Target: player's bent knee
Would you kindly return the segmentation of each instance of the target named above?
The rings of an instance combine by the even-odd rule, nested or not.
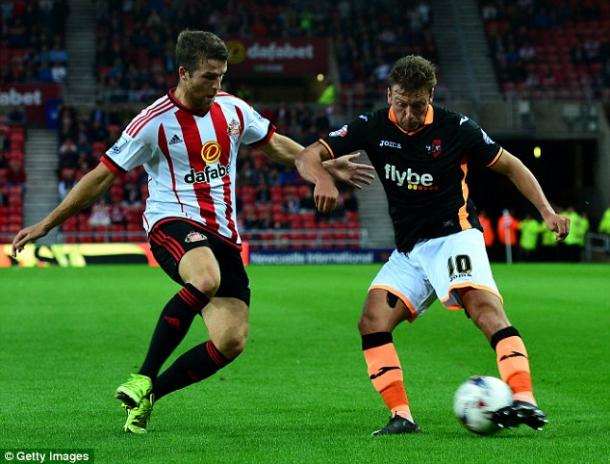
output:
[[[206,273],[192,278],[187,282],[194,286],[196,289],[205,294],[210,298],[215,295],[220,285],[220,277],[210,273]]]
[[[408,318],[407,310],[403,303],[394,295],[384,290],[378,289],[374,289],[369,292],[362,314],[358,323],[358,328],[361,335],[379,332],[392,332],[397,325]]]
[[[247,333],[242,333],[240,334],[234,334],[230,336],[226,337],[219,341],[217,347],[222,354],[227,358],[233,360],[243,352],[245,348],[247,340]]]
[[[382,325],[377,317],[373,315],[368,313],[363,313],[358,322],[358,328],[361,335],[363,335],[376,332],[383,331]]]
[[[391,314],[380,307],[378,310],[372,310],[366,309],[361,316],[358,324],[358,328],[361,335],[365,335],[370,333],[383,332],[391,332],[399,321],[395,321]]]

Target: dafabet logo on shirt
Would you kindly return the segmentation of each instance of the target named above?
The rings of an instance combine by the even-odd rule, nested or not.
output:
[[[209,141],[202,145],[201,152],[201,156],[204,161],[207,164],[215,163],[220,158],[222,151],[220,146],[217,142],[213,141]]]
[[[201,149],[201,156],[206,165],[204,169],[200,171],[191,168],[190,172],[185,175],[184,180],[187,184],[209,183],[214,180],[223,177],[228,174],[229,171],[228,166],[221,165],[218,161],[220,159],[222,152],[220,145],[215,141],[209,141],[204,143]]]

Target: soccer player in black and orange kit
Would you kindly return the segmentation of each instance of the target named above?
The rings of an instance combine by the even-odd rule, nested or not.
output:
[[[501,427],[514,427],[522,423],[539,430],[548,421],[534,398],[527,351],[517,329],[511,325],[504,311],[502,298],[493,279],[476,210],[469,196],[467,177],[469,164],[480,164],[507,176],[524,196],[536,206],[549,229],[555,232],[557,240],[563,240],[569,232],[569,221],[553,211],[534,175],[515,157],[496,143],[471,119],[432,104],[436,77],[433,65],[423,57],[411,55],[397,60],[391,71],[387,96],[389,108],[363,115],[305,149],[296,159],[301,172],[309,172],[309,177],[327,176],[320,162],[362,149],[366,151],[384,187],[395,232],[396,249],[371,284],[359,323],[362,345],[370,379],[391,412],[389,424],[372,434],[383,435],[416,432],[420,430],[412,415],[403,380],[402,368],[392,340],[392,331],[405,320],[412,322],[425,311],[437,297],[450,309],[462,308],[486,337],[495,351],[500,375],[513,391],[513,405],[496,412],[494,419]]]

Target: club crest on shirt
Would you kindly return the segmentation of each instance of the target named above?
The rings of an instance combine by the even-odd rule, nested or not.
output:
[[[349,126],[345,125],[344,126],[337,130],[329,133],[329,136],[332,137],[344,137],[347,135],[348,131],[348,127]]]
[[[208,240],[207,239],[207,237],[203,234],[199,232],[195,231],[191,232],[185,237],[184,242],[187,243],[191,243]]]
[[[228,124],[227,132],[230,136],[234,135],[240,135],[241,131],[241,126],[240,122],[234,119]]]
[[[430,145],[426,145],[426,149],[428,153],[428,154],[432,156],[432,158],[436,158],[440,156],[442,153],[442,144],[441,139],[433,139],[431,144]]]

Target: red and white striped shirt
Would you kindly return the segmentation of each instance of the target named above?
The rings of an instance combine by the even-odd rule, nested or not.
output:
[[[155,224],[166,218],[173,217],[183,218],[197,222],[210,232],[228,240],[232,245],[240,247],[241,241],[237,228],[235,197],[236,158],[241,143],[255,146],[267,144],[276,128],[243,100],[224,92],[218,93],[210,110],[204,114],[195,112],[183,106],[175,98],[172,90],[145,109],[131,121],[115,144],[106,152],[101,161],[115,173],[123,173],[142,164],[149,177],[149,196],[143,218],[144,228],[149,234]]]

